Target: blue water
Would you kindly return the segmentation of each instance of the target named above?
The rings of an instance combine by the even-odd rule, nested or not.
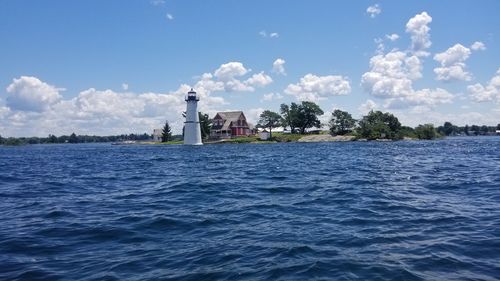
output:
[[[377,142],[212,145],[192,147],[177,145],[112,146],[108,144],[42,145],[15,147],[0,147],[0,280],[356,280],[498,280],[500,276],[500,137],[469,137],[434,141],[381,143]]]

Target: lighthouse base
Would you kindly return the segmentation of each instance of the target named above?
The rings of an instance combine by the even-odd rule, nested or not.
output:
[[[184,144],[187,145],[203,145],[201,138],[200,122],[187,122],[185,123],[184,134]]]

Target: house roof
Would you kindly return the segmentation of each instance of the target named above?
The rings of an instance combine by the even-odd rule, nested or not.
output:
[[[235,121],[239,119],[239,117],[244,113],[241,111],[232,111],[228,112],[219,112],[215,115],[217,116],[218,114],[222,119],[226,120]]]
[[[215,115],[214,119],[218,116],[224,120],[224,124],[221,126],[213,126],[212,129],[221,130],[229,130],[232,122],[237,122],[241,115],[246,119],[242,111],[229,111],[227,112],[219,112]]]

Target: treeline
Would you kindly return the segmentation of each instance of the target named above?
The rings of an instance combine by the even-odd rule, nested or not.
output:
[[[331,135],[352,135],[359,139],[375,140],[376,139],[386,139],[397,140],[405,138],[424,139],[435,139],[443,136],[462,135],[494,135],[496,130],[500,130],[500,123],[496,126],[480,126],[476,125],[459,127],[447,122],[442,126],[435,128],[433,124],[421,124],[414,128],[402,125],[396,116],[388,112],[372,111],[358,120],[354,119],[350,113],[342,110],[336,110],[330,115],[329,124],[321,124],[319,117],[325,113],[315,102],[304,101],[301,103],[281,104],[279,113],[268,110],[262,112],[257,126],[269,130],[272,139],[272,129],[279,127],[289,128],[291,134],[306,134],[310,128],[320,128],[327,125]]]
[[[126,134],[110,136],[100,136],[78,135],[74,133],[70,135],[64,135],[60,136],[50,135],[47,137],[25,137],[13,138],[15,137],[4,138],[0,136],[0,145],[12,145],[35,144],[46,144],[69,143],[97,143],[110,142],[133,141],[147,141],[152,139],[152,135],[146,134]]]
[[[500,124],[496,125],[498,126],[474,125],[456,126],[449,122],[445,122],[444,125],[437,127],[438,132],[444,135],[449,136],[468,135],[466,136],[475,135],[473,136],[482,135],[492,135],[496,134],[496,130],[500,130]]]

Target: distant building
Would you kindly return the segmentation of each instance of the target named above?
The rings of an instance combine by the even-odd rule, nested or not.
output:
[[[154,129],[153,132],[153,141],[156,142],[161,142],[162,140],[162,129]]]
[[[270,134],[267,130],[263,130],[259,132],[260,139],[263,140],[268,140],[270,136]]]
[[[210,136],[212,139],[223,138],[229,138],[241,136],[247,136],[255,134],[255,129],[252,124],[248,123],[245,116],[242,111],[233,111],[231,112],[218,112],[212,120],[212,127],[210,131]]]

